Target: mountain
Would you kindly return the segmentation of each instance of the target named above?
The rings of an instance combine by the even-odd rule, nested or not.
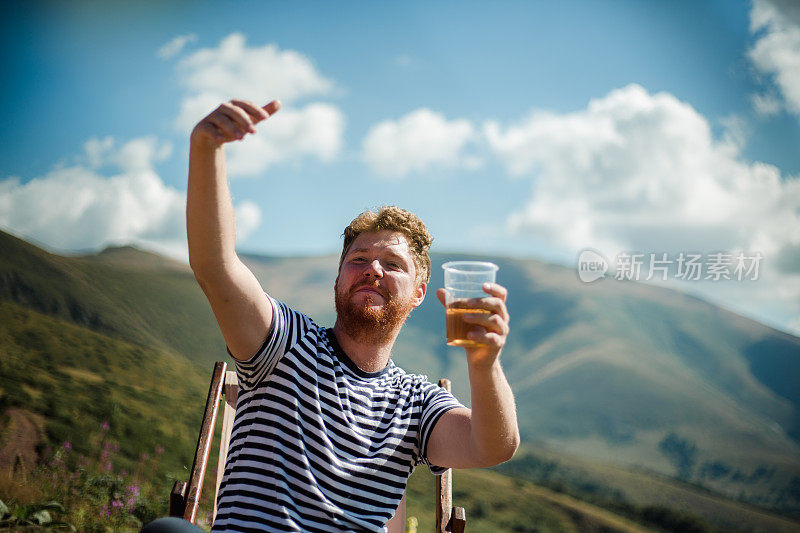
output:
[[[501,358],[516,398],[524,446],[508,473],[534,479],[527,462],[532,455],[550,449],[593,463],[677,478],[705,490],[787,513],[800,513],[800,340],[685,294],[643,284],[606,279],[590,284],[581,283],[572,269],[531,260],[470,256],[474,259],[492,260],[500,266],[498,281],[508,288],[512,331]],[[50,346],[41,339],[43,330],[72,331],[72,326],[93,337],[91,352],[127,353],[99,365],[79,350],[71,349],[69,372],[60,374],[77,381],[123,383],[135,357],[155,362],[146,367],[152,387],[170,387],[165,368],[179,368],[186,376],[186,387],[203,382],[214,360],[226,359],[224,345],[204,295],[186,266],[134,248],[113,248],[92,256],[66,257],[51,254],[0,231],[0,308],[11,310],[22,318],[3,320],[0,335],[17,353],[15,372],[25,363],[23,350],[39,350],[39,356],[27,359],[29,373],[49,369],[70,342]],[[462,350],[444,345],[444,313],[432,290],[442,285],[441,263],[464,256],[434,254],[429,298],[410,317],[395,347],[394,358],[405,370],[452,379],[455,394],[469,405],[468,379]],[[339,256],[283,258],[242,254],[242,258],[271,295],[308,314],[322,325],[333,325],[332,289]],[[12,405],[20,385],[8,379],[7,366],[0,369],[1,404]],[[44,394],[34,378],[27,381],[20,396],[45,409]],[[181,394],[201,406],[207,385],[195,385],[197,392]],[[37,323],[37,334],[25,333],[25,324]],[[153,418],[156,427],[167,428],[166,419]],[[618,490],[628,500],[635,490]],[[146,408],[152,417],[169,415]],[[150,440],[169,437],[163,430]],[[66,394],[71,380],[61,383]]]

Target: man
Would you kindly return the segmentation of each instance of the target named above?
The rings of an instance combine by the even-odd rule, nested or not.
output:
[[[345,230],[339,272],[334,287],[337,318],[333,329],[321,328],[308,317],[269,297],[235,252],[234,216],[225,173],[224,145],[256,132],[255,125],[277,112],[281,104],[275,100],[262,108],[246,101],[233,100],[222,105],[198,123],[191,135],[187,213],[187,225],[190,265],[211,306],[236,367],[241,391],[213,531],[385,531],[385,523],[392,517],[415,465],[426,462],[435,474],[446,469],[490,466],[508,460],[518,447],[519,439],[513,396],[498,361],[509,330],[505,288],[493,283],[486,286],[487,297],[475,303],[491,312],[469,315],[464,319],[475,326],[469,336],[484,345],[466,348],[473,409],[467,409],[448,393],[420,376],[405,373],[391,362],[391,349],[408,314],[424,301],[430,276],[430,237],[423,223],[409,212],[393,207],[360,214]],[[444,304],[442,288],[436,294]]]

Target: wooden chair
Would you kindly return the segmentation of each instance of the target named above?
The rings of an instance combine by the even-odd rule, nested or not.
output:
[[[181,517],[191,523],[195,523],[216,424],[217,415],[222,395],[225,399],[219,456],[214,495],[213,518],[217,515],[216,500],[222,478],[230,440],[238,395],[238,381],[235,371],[227,371],[226,362],[216,362],[213,373],[193,464],[188,484],[182,481],[175,481],[170,497],[170,516]],[[464,533],[466,521],[464,508],[452,506],[452,470],[448,469],[444,474],[436,477],[435,533],[449,532]],[[404,494],[394,516],[387,524],[388,533],[406,533],[406,498]],[[450,392],[450,381],[442,378],[438,384]]]

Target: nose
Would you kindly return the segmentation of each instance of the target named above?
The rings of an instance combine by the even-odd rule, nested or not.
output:
[[[374,260],[366,265],[364,272],[365,276],[368,277],[372,276],[377,279],[383,277],[383,270],[378,260]]]

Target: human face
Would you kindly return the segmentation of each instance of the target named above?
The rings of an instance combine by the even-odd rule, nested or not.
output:
[[[399,328],[412,309],[420,305],[425,297],[426,283],[416,284],[416,267],[406,239],[402,233],[384,230],[376,232],[365,232],[355,239],[344,257],[335,286],[337,316],[352,337],[361,337],[369,331],[374,336],[383,338]]]

